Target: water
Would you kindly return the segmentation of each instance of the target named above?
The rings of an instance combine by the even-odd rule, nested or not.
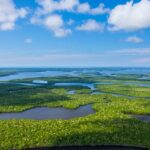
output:
[[[150,84],[137,84],[138,86],[149,87],[150,87]]]
[[[33,80],[32,83],[41,84],[48,84],[48,81],[42,80]]]
[[[131,116],[141,121],[148,122],[150,122],[150,116],[146,115],[133,115]]]
[[[141,83],[129,82],[125,82],[125,84],[133,85],[146,87],[150,87],[150,84],[146,83]]]
[[[84,74],[92,76],[101,76],[106,75],[115,76],[121,74],[130,74],[145,75],[150,74],[150,68],[133,68],[125,67],[123,68],[119,67],[113,68],[115,67],[110,67],[104,68],[105,67],[101,68],[21,68],[16,69],[17,71],[18,72],[14,72],[12,71],[16,68],[0,68],[0,72],[7,72],[7,71],[12,73],[12,74],[4,76],[0,76],[0,81],[8,81],[12,80],[30,78],[47,77],[64,76],[79,76],[82,74]]]
[[[109,93],[113,96],[120,97],[122,97],[130,99],[140,98],[141,97],[131,96],[121,94]]]
[[[19,79],[31,78],[44,77],[48,77],[65,76],[63,77],[72,76],[78,76],[82,74],[92,75],[96,75],[98,74],[99,76],[104,75],[113,75],[115,72],[115,75],[124,74],[133,74],[144,75],[150,74],[150,68],[119,68],[121,67],[115,68],[112,67],[108,68],[55,68],[47,69],[49,68],[37,69],[33,68],[27,69],[20,69],[20,72],[13,74],[5,76],[0,76],[0,81],[6,83],[0,83],[1,84],[15,84],[27,86],[43,86],[48,83],[47,81],[43,80],[33,80],[33,82],[29,83],[9,83],[10,80]],[[96,90],[96,84],[114,84],[111,82],[106,82],[88,83],[77,83],[73,82],[71,83],[55,83],[54,86],[80,86],[87,87],[90,89],[91,89],[92,94],[111,94],[114,96],[118,96],[132,98],[138,98],[136,97],[126,96],[124,95],[112,93],[98,92]],[[139,83],[129,82],[128,82],[124,84],[134,84],[138,86],[150,87],[150,84]],[[75,91],[71,90],[68,92],[66,93],[70,94],[75,94]],[[150,99],[150,98],[144,98],[146,99]],[[1,72],[1,68],[0,70]]]
[[[56,119],[70,119],[80,117],[86,116],[90,114],[94,114],[96,112],[92,109],[92,105],[90,104],[82,106],[78,107],[80,108],[74,109],[66,109],[62,107],[53,108],[43,107],[33,108],[22,112],[12,113],[0,113],[0,120],[17,119],[28,119],[39,120]]]
[[[43,77],[48,77],[63,76],[69,76],[67,75],[72,76],[78,76],[73,72],[57,71],[45,71],[43,72],[18,72],[18,73],[6,76],[2,76],[0,77],[0,81],[8,81],[20,79],[34,78]]]
[[[145,98],[141,97],[131,96],[120,94],[118,94],[106,92],[95,91],[90,93],[92,94],[90,95],[96,95],[105,94],[109,94],[116,97],[122,97],[130,99],[141,98],[146,100],[150,100],[150,97]],[[72,94],[70,95],[76,94],[76,91],[75,90],[71,90],[66,93],[68,94]]]
[[[54,86],[60,86],[58,87],[65,86],[81,86],[90,88],[92,91],[95,90],[96,90],[95,85],[92,83],[75,83],[71,82],[73,83],[55,83]]]
[[[41,85],[29,83],[14,83],[14,84],[26,86],[39,86]]]
[[[141,80],[150,80],[150,75],[149,77],[145,76],[138,78]]]
[[[93,84],[97,84],[104,85],[102,84],[106,85],[114,84],[111,82],[97,82]]]
[[[87,87],[91,89],[91,93],[92,95],[105,94],[111,94],[112,96],[121,97],[122,97],[130,99],[141,98],[148,100],[150,100],[150,97],[144,98],[142,97],[130,96],[122,94],[112,93],[107,92],[95,91],[97,90],[95,86],[97,84],[105,84],[104,82],[99,82],[97,83],[55,83],[54,86],[61,86],[59,87],[64,86],[80,86]],[[71,90],[66,93],[68,94],[75,94],[76,93],[75,90]],[[111,84],[113,83],[110,82],[106,82],[106,84]],[[147,83],[146,85],[148,85]]]
[[[150,97],[142,97],[130,96],[121,94],[113,93],[106,92],[96,91],[97,90],[95,86],[97,84],[114,84],[110,82],[108,82],[104,83],[106,82],[90,83],[72,83],[68,82],[70,83],[55,83],[54,86],[60,87],[67,86],[65,87],[70,86],[81,86],[86,87],[91,89],[91,93],[92,95],[107,94],[111,94],[113,96],[120,97],[124,97],[130,99],[141,98],[146,100],[150,100]],[[29,86],[43,86],[41,85],[45,86],[43,85],[48,83],[43,81],[44,80],[39,80],[39,82],[33,83],[10,83],[4,82],[6,83],[2,82],[2,83],[0,81],[0,84],[16,84],[20,85]],[[66,93],[68,94],[72,94],[70,95],[76,94],[76,91],[75,90],[71,90]],[[141,86],[150,87],[150,84],[135,84]],[[129,82],[127,83],[124,84],[133,84]],[[36,84],[39,83],[41,84]]]
[[[150,67],[102,67],[100,68],[81,68],[80,71],[82,71],[82,72],[87,74],[87,73],[91,74],[106,75],[111,75],[115,76],[117,74],[139,74],[137,75],[146,74],[150,74]]]
[[[105,94],[105,92],[100,92],[96,91],[91,93],[93,95]]]
[[[55,83],[54,86],[61,86],[59,87],[64,86],[81,86],[90,88],[92,92],[93,91],[97,89],[96,88],[95,85],[98,84],[112,84],[112,82],[104,82],[90,83],[85,83],[71,82],[73,83],[69,82],[70,83],[65,82],[63,83]]]
[[[77,92],[75,90],[71,90],[66,93],[68,94],[75,94]]]

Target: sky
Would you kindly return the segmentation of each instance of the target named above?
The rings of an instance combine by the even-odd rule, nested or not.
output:
[[[124,0],[0,0],[0,67],[112,67],[128,67],[150,67],[150,0],[134,0],[130,1]]]

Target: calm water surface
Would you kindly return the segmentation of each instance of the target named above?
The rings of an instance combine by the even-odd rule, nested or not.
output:
[[[146,122],[150,122],[150,115],[132,115],[133,117],[139,120]]]
[[[90,104],[82,106],[78,107],[80,108],[74,109],[66,109],[62,107],[53,108],[43,107],[33,108],[22,112],[12,113],[0,113],[0,118],[1,120],[16,119],[31,119],[38,120],[55,119],[70,119],[80,117],[86,116],[90,114],[94,114],[96,112],[92,109],[92,105]]]
[[[48,84],[48,81],[44,80],[33,80],[32,83],[39,84]]]

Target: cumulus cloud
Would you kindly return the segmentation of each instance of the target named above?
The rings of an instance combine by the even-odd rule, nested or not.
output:
[[[66,23],[63,19],[64,18],[57,13],[59,13],[63,11],[65,11],[73,13],[85,13],[93,15],[108,13],[109,11],[109,9],[105,8],[104,4],[99,4],[98,7],[92,8],[91,7],[88,2],[82,3],[78,0],[36,0],[37,4],[39,5],[35,12],[30,21],[31,21],[32,24],[42,25],[49,29],[49,30],[53,32],[56,37],[62,37],[66,36],[72,32],[67,26],[71,26],[74,22],[75,21],[70,18]],[[97,22],[94,20],[88,20],[87,22],[79,27],[77,27],[78,30],[97,31],[99,31],[103,29],[103,25],[102,24]]]
[[[36,0],[37,2],[41,7],[37,9],[36,14],[39,15],[50,13],[57,11],[69,11],[77,13],[88,13],[94,15],[107,13],[110,11],[107,7],[106,9],[103,3],[101,3],[97,6],[99,7],[91,8],[90,4],[86,2],[81,4],[79,0],[61,0],[57,1],[53,0]]]
[[[56,15],[51,15],[49,16],[44,20],[44,24],[50,29],[54,30],[61,27],[63,25],[63,21],[61,17],[62,16]]]
[[[106,6],[102,3],[100,3],[98,7],[92,8],[91,7],[89,4],[90,3],[80,3],[82,4],[78,4],[77,8],[77,12],[82,13],[86,13],[94,15],[103,14],[111,12],[110,11],[110,9],[104,7]]]
[[[49,15],[44,21],[44,24],[47,28],[53,32],[56,37],[63,37],[71,33],[71,30],[69,29],[65,29],[64,24],[64,22],[61,16],[59,15],[55,15],[57,14],[53,15]]]
[[[15,27],[15,22],[20,18],[24,18],[27,14],[27,10],[28,9],[24,8],[17,9],[14,4],[12,0],[0,0],[0,30],[13,30]]]
[[[36,13],[39,15],[49,13],[51,13],[55,11],[72,11],[74,7],[78,5],[79,1],[78,3],[78,0],[62,0],[58,1],[52,0],[37,0],[37,3],[42,7],[38,9]]]
[[[140,38],[136,36],[131,36],[127,38],[126,41],[127,42],[135,43],[139,43],[143,42],[143,39]]]
[[[57,1],[53,0],[36,0],[40,7],[39,6],[35,12],[34,16],[30,20],[32,24],[42,25],[44,26],[52,32],[53,32],[55,37],[64,37],[72,33],[71,29],[66,28],[65,25],[69,25],[73,24],[74,21],[71,19],[67,22],[65,23],[62,16],[55,13],[54,15],[55,10],[56,11],[73,11],[73,8],[78,4],[78,0],[61,0]]]
[[[133,3],[133,1],[127,3],[123,5],[119,5],[114,8],[110,13],[110,15],[108,19],[108,23],[112,26],[109,29],[114,31],[119,30],[134,31],[139,29],[146,28],[150,27],[150,1],[148,0],[141,0],[141,1],[137,3]]]
[[[97,20],[90,19],[86,21],[81,25],[76,27],[76,30],[87,31],[102,31],[104,29],[104,25],[103,24],[96,21]]]
[[[88,13],[90,11],[90,7],[89,3],[84,3],[82,4],[78,4],[77,11],[77,12],[82,13]]]
[[[103,14],[111,12],[110,11],[110,9],[109,8],[105,8],[105,6],[102,2],[101,4],[98,4],[100,5],[96,8],[91,9],[90,13],[94,15],[99,14]]]
[[[66,29],[65,26],[65,24],[63,20],[62,16],[56,14],[52,14],[47,16],[43,19],[37,17],[33,18],[32,18],[31,22],[34,24],[42,25],[44,26],[52,32],[53,32],[55,37],[64,37],[68,35],[69,34],[71,34],[71,30],[70,29]]]

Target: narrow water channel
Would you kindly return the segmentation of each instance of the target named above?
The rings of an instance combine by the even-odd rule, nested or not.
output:
[[[131,116],[141,121],[145,122],[149,122],[150,124],[150,115],[133,115]]]

